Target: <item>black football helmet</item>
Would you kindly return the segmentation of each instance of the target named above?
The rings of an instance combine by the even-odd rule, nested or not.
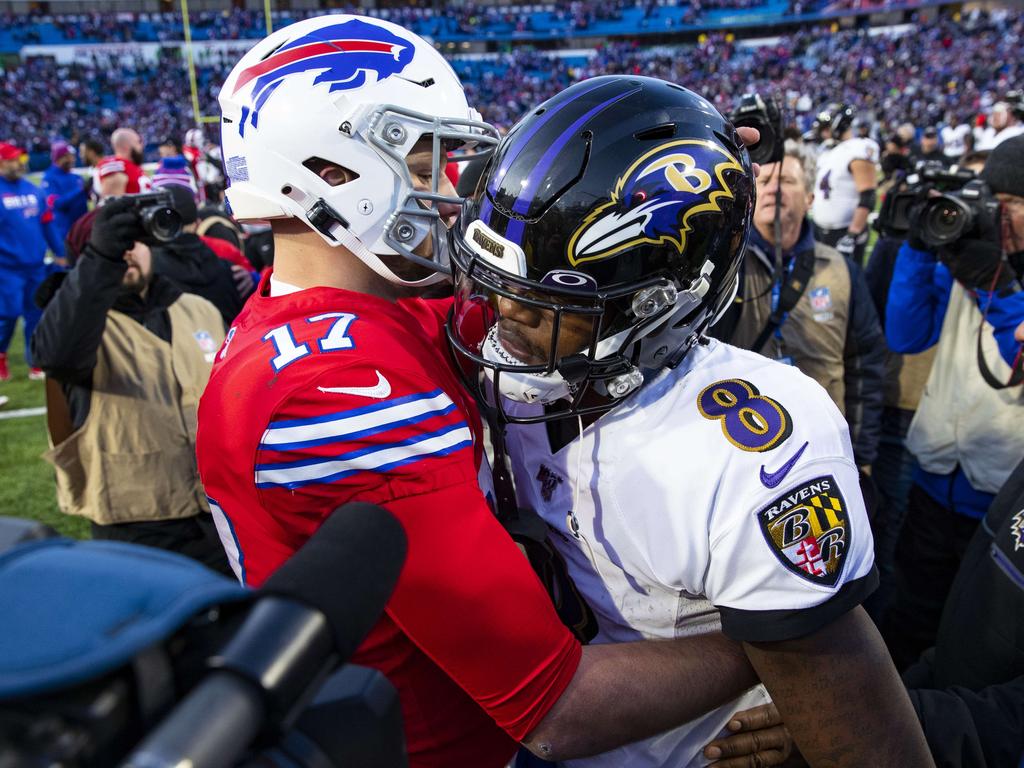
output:
[[[840,141],[844,133],[853,126],[854,120],[856,116],[856,110],[853,106],[839,103],[829,105],[827,110],[829,115],[828,125],[831,129],[831,137],[837,141]]]
[[[448,323],[448,337],[479,400],[505,421],[534,422],[607,410],[643,383],[644,372],[676,366],[735,295],[738,270],[749,234],[754,195],[753,174],[747,152],[733,125],[702,97],[678,85],[646,77],[608,76],[578,82],[530,112],[508,134],[491,157],[473,196],[465,202],[458,224],[449,231],[456,299]],[[496,391],[519,402],[548,404],[518,416],[489,394]]]

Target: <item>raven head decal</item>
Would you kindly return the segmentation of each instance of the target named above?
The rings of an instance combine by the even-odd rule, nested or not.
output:
[[[292,40],[274,51],[266,58],[240,72],[232,93],[236,93],[253,80],[251,124],[257,128],[259,110],[287,76],[312,70],[324,70],[313,80],[313,85],[330,84],[329,92],[356,89],[366,84],[370,74],[378,82],[399,73],[412,61],[415,50],[413,43],[394,34],[384,28],[357,19],[322,28]],[[240,123],[240,132],[244,131],[247,109]]]
[[[641,244],[661,245],[671,243],[682,253],[685,249],[687,236],[691,229],[690,220],[695,214],[721,211],[719,200],[734,197],[724,178],[726,171],[745,171],[737,159],[717,143],[707,140],[694,139],[672,141],[661,145],[638,158],[617,181],[609,202],[603,203],[589,213],[570,238],[567,248],[568,262],[573,266],[606,259]]]

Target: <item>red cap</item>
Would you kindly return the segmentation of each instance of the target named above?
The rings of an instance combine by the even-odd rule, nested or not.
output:
[[[0,142],[0,160],[12,160],[20,158],[25,154],[24,151],[17,147],[8,143]]]

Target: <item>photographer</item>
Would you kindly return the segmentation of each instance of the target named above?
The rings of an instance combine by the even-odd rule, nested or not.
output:
[[[980,175],[993,197],[982,189],[974,200],[957,193],[963,209],[955,216],[933,216],[938,206],[920,203],[911,211],[909,240],[899,251],[888,296],[886,331],[890,347],[897,352],[914,354],[937,344],[935,361],[916,413],[907,433],[907,447],[917,461],[908,502],[907,519],[896,549],[896,596],[882,627],[898,667],[905,667],[926,647],[934,643],[941,609],[970,537],[1013,467],[1024,453],[1024,411],[1021,407],[1021,388],[1010,369],[1020,350],[1013,331],[1024,317],[1024,296],[1010,266],[1024,247],[1024,136],[1002,143],[990,156]],[[963,233],[937,231],[936,227],[966,221]],[[944,238],[950,241],[937,248],[927,246]]]
[[[58,504],[63,512],[91,519],[93,538],[127,541],[176,551],[230,574],[198,475],[194,451],[198,402],[224,334],[221,318],[215,307],[200,297],[182,293],[170,280],[153,274],[151,254],[136,204],[131,196],[109,201],[95,217],[88,243],[76,265],[50,299],[31,341],[34,358],[60,390],[47,392],[52,447],[44,456],[56,469]]]
[[[813,199],[814,160],[809,151],[794,142],[786,142],[784,162],[763,164],[757,183],[757,197],[751,241],[741,266],[741,280],[738,298],[720,322],[712,328],[712,335],[735,345],[793,365],[822,385],[848,421],[857,465],[867,473],[876,455],[882,406],[882,381],[886,351],[882,331],[860,268],[828,246],[814,241],[813,226],[806,216]],[[782,275],[776,278],[774,264],[776,206],[780,208]],[[793,293],[792,306],[786,306],[780,282],[802,286]]]

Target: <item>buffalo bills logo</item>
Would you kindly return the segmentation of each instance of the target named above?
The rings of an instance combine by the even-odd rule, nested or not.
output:
[[[257,129],[259,111],[283,80],[288,76],[312,70],[324,70],[313,80],[313,85],[330,84],[329,93],[360,88],[368,82],[368,76],[372,75],[377,82],[399,73],[412,61],[415,50],[413,43],[394,34],[384,28],[358,20],[352,20],[340,24],[324,27],[286,43],[263,60],[243,70],[236,79],[233,94],[253,82],[251,124]],[[249,113],[244,109],[239,130],[243,132]]]
[[[646,153],[636,160],[618,180],[609,200],[591,211],[569,240],[567,251],[568,261],[573,266],[588,262],[603,260],[642,244],[661,245],[671,243],[682,253],[685,249],[691,218],[697,214],[721,212],[720,201],[733,199],[733,193],[725,181],[726,171],[745,172],[733,155],[711,140],[672,140]]]

